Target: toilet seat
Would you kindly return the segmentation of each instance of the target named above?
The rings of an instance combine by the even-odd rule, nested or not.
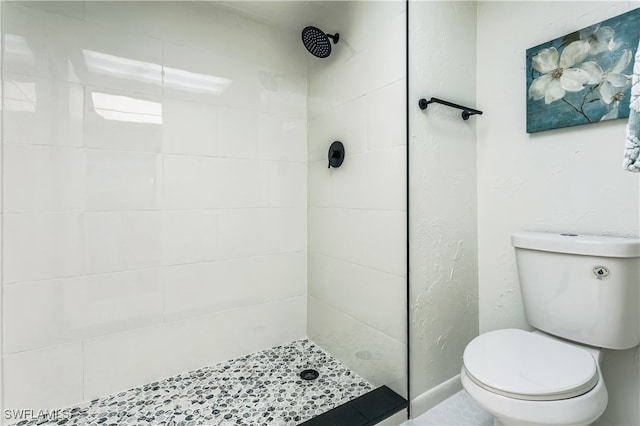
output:
[[[571,398],[585,394],[595,387],[599,379],[598,366],[592,355],[584,349],[536,334],[517,329],[505,329],[489,332],[477,337],[467,345],[463,357],[463,367],[470,380],[488,391],[510,398],[532,401],[551,401]]]

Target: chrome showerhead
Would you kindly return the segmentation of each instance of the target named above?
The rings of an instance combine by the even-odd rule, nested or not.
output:
[[[327,58],[331,53],[331,44],[329,40],[330,38],[335,45],[339,39],[339,34],[337,33],[333,35],[324,33],[323,31],[316,27],[312,26],[307,26],[302,31],[302,41],[306,49],[313,55],[320,58]]]

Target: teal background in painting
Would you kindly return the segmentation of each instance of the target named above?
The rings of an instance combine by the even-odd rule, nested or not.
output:
[[[532,68],[531,63],[532,58],[541,50],[545,48],[555,47],[560,53],[565,45],[572,41],[579,40],[579,31],[570,34],[528,49],[526,53],[526,82],[527,112],[527,134],[550,129],[586,124],[600,121],[603,116],[609,112],[609,107],[600,101],[588,103],[584,106],[584,112],[591,120],[591,122],[560,99],[550,104],[545,104],[544,99],[534,100],[529,98],[528,91],[533,80],[541,74]],[[614,42],[623,42],[620,47],[614,51],[587,57],[585,61],[595,60],[605,71],[615,63],[624,49],[632,50],[632,58],[630,64],[620,73],[625,74],[632,74],[634,59],[640,37],[640,7],[626,13],[601,22],[600,25],[610,27],[615,31]],[[585,90],[578,92],[569,92],[565,93],[565,99],[575,105],[580,105],[586,93],[594,85],[587,85]],[[619,105],[619,110],[617,118],[625,118],[629,116],[629,109],[630,87],[624,93],[624,98]],[[589,98],[600,98],[597,88]]]

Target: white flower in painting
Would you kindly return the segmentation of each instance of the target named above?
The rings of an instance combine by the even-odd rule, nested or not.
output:
[[[589,43],[590,50],[589,55],[596,55],[604,52],[616,50],[621,44],[614,41],[615,31],[610,27],[597,25],[586,28],[580,31],[580,39]]]
[[[587,84],[595,84],[599,85],[598,89],[601,97],[601,101],[608,105],[615,101],[621,100],[622,93],[631,85],[630,76],[621,73],[629,64],[631,60],[632,54],[631,50],[625,49],[620,57],[608,70],[603,71],[599,64],[593,61],[585,62],[579,66],[588,76]]]
[[[562,99],[567,92],[577,92],[583,89],[588,82],[590,77],[584,69],[571,67],[581,62],[589,55],[590,47],[588,41],[574,41],[564,48],[561,54],[554,47],[543,49],[532,58],[532,67],[543,75],[533,81],[529,89],[529,97],[535,100],[544,99],[546,104]]]
[[[579,65],[589,76],[588,84],[597,84],[601,102],[609,106],[609,112],[600,119],[607,120],[613,118],[617,118],[619,104],[624,98],[624,91],[628,89],[631,85],[631,80],[629,75],[622,74],[622,72],[630,63],[632,56],[632,51],[625,49],[622,54],[614,64],[604,72],[598,63],[593,61],[589,61]]]
[[[608,105],[612,103],[621,101],[624,97],[624,91],[631,86],[631,81],[630,76],[620,73],[629,65],[632,55],[631,50],[625,49],[620,57],[612,67],[603,73],[603,80],[599,88],[601,99],[604,103]]]

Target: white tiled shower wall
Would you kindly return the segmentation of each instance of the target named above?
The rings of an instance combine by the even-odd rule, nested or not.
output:
[[[297,38],[210,4],[183,2],[85,2],[45,3],[2,2],[4,42],[3,97],[3,245],[4,408],[38,408],[61,407],[305,336],[306,332],[307,163],[306,67]]]
[[[366,2],[345,2],[332,14],[322,17],[316,24],[329,33],[340,32],[340,40],[328,61],[309,59],[309,182],[308,186],[309,290],[308,323],[309,337],[375,385],[385,384],[406,397],[406,75],[406,12],[404,2]],[[342,168],[328,169],[327,150],[333,140],[340,140],[345,146],[346,156]]]

